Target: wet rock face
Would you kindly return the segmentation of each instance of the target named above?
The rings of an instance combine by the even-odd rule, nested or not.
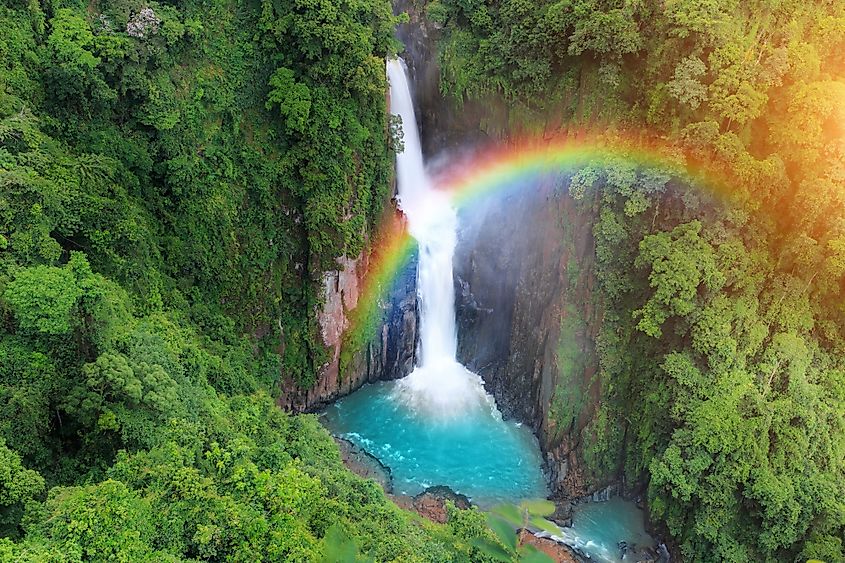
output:
[[[335,437],[335,441],[338,445],[342,461],[347,468],[352,472],[366,479],[373,479],[387,493],[391,493],[393,489],[391,472],[389,468],[383,464],[375,457],[370,454],[350,441]]]
[[[540,357],[550,319],[542,319],[552,312],[545,306],[560,285],[558,263],[542,264],[535,258],[545,241],[540,230],[524,228],[542,211],[541,198],[510,196],[500,200],[486,200],[462,212],[459,240],[455,258],[456,304],[459,337],[458,354],[459,360],[484,378],[487,389],[495,396],[504,416],[528,423],[536,430],[541,420],[539,394],[543,368],[547,366]],[[552,262],[561,253],[557,248],[551,248]],[[551,245],[558,246],[557,237],[549,237]]]
[[[344,395],[355,390],[365,383],[402,378],[413,370],[415,359],[415,352],[418,339],[418,314],[416,289],[417,267],[417,258],[416,253],[395,279],[388,293],[381,304],[381,320],[372,337],[362,349],[351,351],[353,356],[344,373],[338,374],[338,380],[342,382],[350,379],[349,390],[341,394]],[[325,371],[327,377],[331,378],[336,371],[331,363]]]
[[[338,269],[323,273],[323,306],[317,315],[321,336],[330,353],[329,361],[319,369],[316,383],[311,388],[301,388],[291,381],[284,382],[278,403],[284,409],[296,412],[313,411],[360,388],[365,383],[404,377],[412,371],[414,365],[418,320],[416,293],[417,257],[413,256],[396,278],[388,293],[379,304],[379,322],[364,345],[351,351],[351,357],[345,369],[341,370],[341,356],[345,334],[352,329],[351,322],[352,312],[359,306],[366,276],[370,274],[371,256],[367,249],[352,260],[345,257],[338,260]],[[401,214],[397,211],[383,229],[392,232],[405,228]]]
[[[416,253],[398,278],[390,295],[386,321],[382,327],[382,338],[381,349],[383,353],[382,363],[378,368],[382,379],[392,380],[401,378],[411,373],[415,365],[416,349],[418,342],[418,331],[419,315],[417,299],[417,266],[418,258]]]
[[[555,503],[555,509],[551,516],[548,519],[561,527],[571,527],[572,525],[573,502],[568,500],[557,500]]]
[[[597,366],[595,342],[601,322],[601,308],[595,293],[593,223],[593,212],[590,202],[575,202],[566,191],[567,179],[550,177],[525,183],[498,197],[489,197],[463,211],[455,260],[455,278],[459,360],[481,375],[504,415],[530,425],[538,436],[545,455],[554,493],[564,496],[579,496],[587,486],[580,477],[579,437],[598,404],[598,385],[594,377]]]
[[[522,545],[531,545],[552,559],[556,563],[580,563],[581,559],[568,547],[549,538],[538,537],[525,530],[521,530],[519,537]]]

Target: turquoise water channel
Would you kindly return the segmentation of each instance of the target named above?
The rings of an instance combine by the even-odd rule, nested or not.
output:
[[[447,485],[457,492],[465,495],[482,508],[505,502],[511,503],[530,498],[545,498],[548,494],[547,483],[541,467],[542,461],[538,443],[529,428],[502,419],[492,402],[485,408],[472,407],[454,416],[438,416],[402,401],[397,382],[383,382],[365,386],[355,393],[336,402],[326,410],[322,419],[332,433],[359,445],[391,469],[395,494],[415,495],[433,485]]]
[[[562,528],[562,535],[558,537],[565,543],[590,556],[590,560],[605,563],[620,563],[640,559],[631,553],[626,554],[621,547],[622,542],[633,552],[638,548],[654,547],[655,542],[645,530],[643,511],[633,503],[617,496],[606,501],[578,504],[573,511],[573,525],[569,528]]]

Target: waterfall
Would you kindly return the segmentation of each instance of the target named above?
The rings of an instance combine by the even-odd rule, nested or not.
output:
[[[420,351],[415,369],[397,388],[397,397],[414,408],[433,412],[440,415],[459,414],[458,409],[464,409],[474,404],[492,409],[498,415],[491,397],[484,391],[481,378],[456,361],[457,337],[452,262],[457,239],[457,214],[447,195],[434,189],[425,169],[407,73],[401,58],[388,61],[387,70],[390,87],[391,111],[401,118],[404,144],[403,151],[397,154],[396,164],[399,206],[408,219],[410,233],[419,244],[418,291],[420,334]]]
[[[444,358],[455,359],[456,349],[455,297],[452,276],[452,262],[456,241],[457,216],[447,197],[433,189],[424,167],[412,99],[406,73],[399,58],[388,62],[388,74],[391,86],[391,110],[401,117],[404,136],[404,151],[398,154],[396,166],[399,204],[408,219],[411,234],[418,241],[420,252],[418,279],[418,295],[420,306],[420,333],[421,351],[420,366],[425,366]]]

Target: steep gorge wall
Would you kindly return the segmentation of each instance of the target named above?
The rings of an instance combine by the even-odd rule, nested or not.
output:
[[[603,317],[594,271],[595,251],[592,230],[596,210],[592,202],[575,202],[567,192],[568,179],[551,177],[526,183],[497,197],[487,197],[461,213],[461,228],[454,262],[459,340],[458,359],[482,376],[505,416],[528,424],[539,438],[557,495],[579,496],[606,484],[602,479],[590,479],[583,461],[582,433],[601,403],[596,342]],[[330,351],[330,361],[321,368],[317,383],[311,389],[285,388],[280,404],[291,410],[311,410],[352,392],[367,382],[403,377],[412,370],[417,339],[416,260],[406,266],[382,304],[380,325],[366,345],[356,350],[343,373],[339,370],[343,333],[350,328],[349,315],[357,305],[363,280],[369,266],[369,255],[364,253],[352,260],[341,260],[337,271],[327,272],[324,278],[324,306],[318,315],[323,338]],[[410,67],[424,150],[428,159],[471,148],[493,138],[508,142],[507,109],[467,105],[459,110],[440,96],[435,44],[437,31],[411,8],[411,20],[398,32],[407,49],[403,56]],[[402,222],[398,210],[393,220]]]
[[[524,183],[505,195],[487,198],[463,212],[455,265],[460,360],[483,377],[504,415],[530,425],[539,438],[557,494],[577,497],[598,483],[584,482],[580,438],[600,399],[596,377],[598,362],[595,343],[602,320],[602,306],[596,290],[594,270],[593,205],[574,201],[567,192],[565,178],[546,178]]]

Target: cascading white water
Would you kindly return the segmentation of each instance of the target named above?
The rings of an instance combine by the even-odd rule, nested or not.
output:
[[[388,74],[391,86],[391,110],[401,117],[404,136],[404,150],[397,155],[397,178],[400,207],[408,218],[410,231],[419,244],[420,252],[418,279],[420,310],[421,357],[419,364],[423,366],[442,358],[456,358],[456,335],[452,270],[452,260],[456,243],[457,216],[446,195],[433,190],[424,167],[412,100],[406,74],[400,59],[395,59],[388,62]]]
[[[399,59],[392,59],[387,65],[392,113],[401,117],[404,136],[404,150],[397,155],[398,199],[402,210],[408,218],[410,232],[419,245],[418,296],[420,307],[420,353],[415,370],[396,387],[399,398],[412,406],[444,415],[454,415],[475,403],[492,408],[499,415],[491,398],[485,393],[480,376],[469,371],[456,360],[457,341],[452,261],[456,243],[457,215],[447,195],[434,189],[424,166],[411,93],[404,63]]]

